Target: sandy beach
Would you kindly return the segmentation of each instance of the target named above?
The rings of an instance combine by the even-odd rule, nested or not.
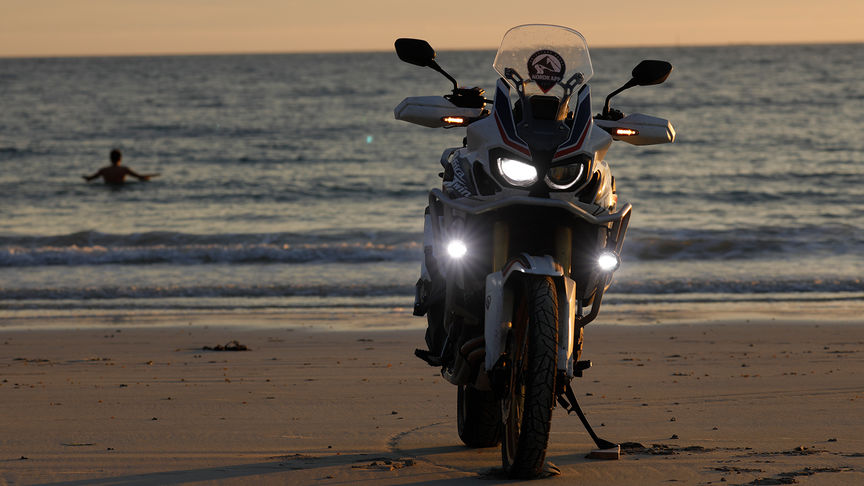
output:
[[[411,316],[418,278],[433,277],[428,303],[439,297],[438,272],[452,285],[443,292],[450,311],[483,312],[482,275],[523,254],[538,256],[527,273],[570,273],[578,297],[586,304],[602,246],[615,247],[614,278],[597,319],[586,328],[583,359],[594,363],[572,387],[599,436],[623,447],[617,460],[589,459],[594,443],[577,416],[555,408],[542,484],[616,486],[820,484],[864,485],[864,62],[864,1],[727,3],[665,2],[662,7],[606,3],[568,2],[549,8],[487,8],[474,19],[410,2],[186,2],[0,2],[0,239],[0,485],[441,485],[519,483],[502,477],[500,448],[468,449],[457,434],[457,389],[413,353],[424,346],[425,319]],[[97,176],[107,164],[127,174],[123,185]],[[440,257],[457,238],[466,246],[463,257]],[[464,119],[439,131],[446,114]]]
[[[455,389],[411,353],[422,342],[423,322],[402,311],[303,311],[277,315],[181,316],[5,321],[0,328],[0,484],[98,485],[103,484],[489,484],[501,482],[499,448],[473,450],[462,447],[456,434]],[[576,417],[556,408],[547,460],[551,471],[561,470],[541,484],[622,485],[667,484],[864,484],[864,331],[859,314],[803,315],[786,306],[786,314],[775,310],[762,315],[721,316],[709,322],[680,314],[676,320],[658,311],[644,326],[645,316],[613,308],[611,324],[588,325],[584,357],[595,365],[573,386],[600,437],[626,444],[620,461],[587,460],[592,443]],[[204,350],[237,341],[246,351]]]

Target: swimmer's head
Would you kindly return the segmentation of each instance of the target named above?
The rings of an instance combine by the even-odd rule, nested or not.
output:
[[[117,149],[113,149],[110,153],[110,159],[112,163],[112,164],[117,165],[121,161],[122,157],[121,151]]]

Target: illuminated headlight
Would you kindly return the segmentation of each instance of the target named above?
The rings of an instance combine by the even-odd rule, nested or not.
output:
[[[537,181],[538,177],[537,171],[535,167],[527,163],[513,159],[499,157],[497,160],[499,172],[508,183],[516,186],[525,187],[532,185]]]
[[[453,240],[448,243],[446,250],[449,256],[454,259],[461,259],[467,252],[467,246],[460,240]]]
[[[604,251],[600,253],[597,259],[597,265],[600,270],[604,272],[611,272],[617,269],[620,265],[620,258],[614,252],[608,251]]]
[[[545,180],[548,186],[553,189],[561,190],[565,190],[574,186],[577,181],[581,178],[584,170],[584,165],[580,163],[554,167],[548,170]]]

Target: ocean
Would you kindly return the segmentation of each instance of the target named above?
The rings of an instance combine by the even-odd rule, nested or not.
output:
[[[282,312],[288,309],[326,307],[411,308],[421,255],[422,223],[427,190],[440,185],[438,160],[445,147],[460,146],[465,130],[434,130],[395,121],[391,110],[406,96],[447,94],[450,83],[435,72],[402,63],[389,53],[0,59],[0,319],[214,312]],[[643,302],[744,304],[754,301],[861,301],[864,297],[864,75],[860,44],[593,49],[593,112],[599,112],[605,95],[627,81],[631,68],[643,58],[669,60],[676,68],[665,85],[631,88],[612,102],[625,113],[642,112],[671,119],[679,138],[671,145],[636,147],[616,142],[607,155],[621,198],[635,206],[620,268],[604,303],[608,306]],[[493,52],[439,52],[437,61],[465,86],[494,87]],[[158,178],[114,188],[80,178],[108,164],[108,152],[115,147],[124,152],[124,164],[142,173],[162,173]]]

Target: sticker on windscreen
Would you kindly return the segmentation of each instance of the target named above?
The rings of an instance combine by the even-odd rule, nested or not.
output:
[[[548,92],[549,90],[562,80],[566,69],[564,60],[558,53],[551,50],[540,50],[531,55],[528,61],[528,71],[530,79],[533,80],[544,93]]]

